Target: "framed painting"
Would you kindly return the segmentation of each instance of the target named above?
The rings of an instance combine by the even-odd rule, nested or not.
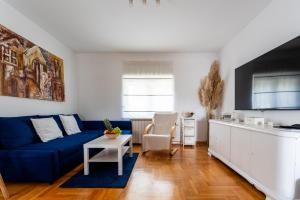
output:
[[[0,96],[7,96],[45,100],[62,102],[65,100],[64,83],[64,63],[62,59],[35,44],[1,25],[0,26]]]

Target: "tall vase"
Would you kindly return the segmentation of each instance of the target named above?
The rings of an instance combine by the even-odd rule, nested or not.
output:
[[[206,114],[207,128],[207,143],[209,146],[209,120],[212,119],[213,113],[212,115],[212,110],[207,110],[207,114],[206,112],[207,116]]]

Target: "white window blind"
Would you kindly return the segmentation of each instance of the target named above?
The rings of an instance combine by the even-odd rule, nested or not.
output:
[[[124,65],[123,76],[122,75],[123,93],[122,99],[123,107],[123,118],[152,118],[155,112],[165,112],[174,110],[174,79],[171,64],[167,62],[129,62]]]

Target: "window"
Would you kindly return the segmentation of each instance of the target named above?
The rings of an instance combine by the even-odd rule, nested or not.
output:
[[[163,74],[165,75],[123,75],[122,81],[123,85],[123,118],[152,118],[155,112],[162,112],[173,111],[174,107],[174,80],[173,75]]]

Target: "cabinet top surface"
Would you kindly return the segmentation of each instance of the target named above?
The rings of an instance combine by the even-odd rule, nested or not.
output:
[[[216,123],[226,125],[233,127],[241,128],[264,133],[275,135],[275,136],[286,137],[300,138],[300,130],[292,129],[288,129],[274,128],[271,126],[263,125],[265,126],[259,125],[249,125],[247,124],[234,122],[221,120],[209,120],[209,123]]]

